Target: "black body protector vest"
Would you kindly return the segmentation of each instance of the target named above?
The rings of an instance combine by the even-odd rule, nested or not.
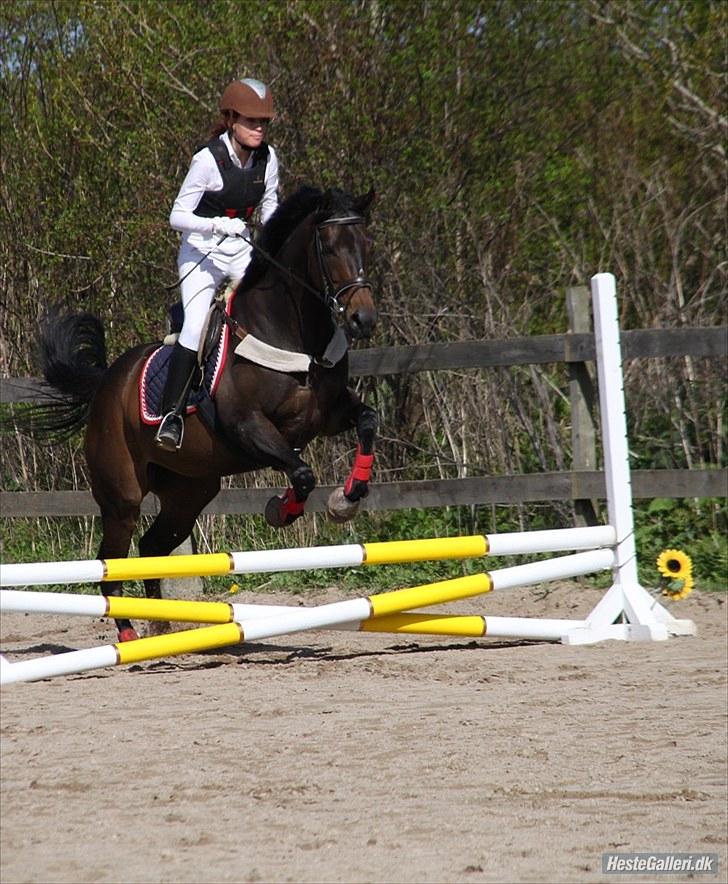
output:
[[[226,145],[216,137],[196,151],[210,149],[222,178],[223,186],[222,190],[205,192],[193,214],[203,217],[239,217],[245,220],[249,219],[260,202],[265,192],[265,175],[269,153],[268,146],[265,142],[254,152],[252,168],[241,169],[232,162]]]

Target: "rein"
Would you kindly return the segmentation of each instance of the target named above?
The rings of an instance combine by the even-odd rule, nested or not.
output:
[[[177,279],[174,283],[167,286],[163,286],[163,291],[170,291],[178,286],[205,260],[218,248],[227,237],[228,236],[223,234],[214,246],[195,263],[185,275]]]

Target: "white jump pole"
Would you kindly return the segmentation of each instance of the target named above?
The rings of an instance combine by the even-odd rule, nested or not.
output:
[[[591,279],[594,319],[598,383],[609,523],[616,531],[615,560],[612,586],[588,617],[586,627],[575,628],[565,636],[564,642],[571,644],[591,643],[611,638],[629,640],[664,640],[671,634],[695,634],[695,626],[692,621],[676,619],[639,584],[634,533],[633,510],[621,352],[615,278],[610,273],[599,273]]]
[[[442,538],[379,542],[300,548],[207,554],[82,561],[8,564],[0,565],[0,587],[78,583],[90,583],[155,578],[224,575],[351,567],[433,560],[457,559],[603,548],[613,546],[616,538],[614,528],[602,526]]]

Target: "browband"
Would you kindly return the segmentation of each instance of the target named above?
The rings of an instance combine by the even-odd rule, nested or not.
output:
[[[348,225],[364,223],[366,221],[362,216],[356,215],[348,216],[330,218],[318,223],[317,228],[319,229],[326,226],[333,225]]]

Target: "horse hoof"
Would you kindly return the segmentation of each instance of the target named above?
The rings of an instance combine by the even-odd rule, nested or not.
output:
[[[118,632],[118,640],[120,643],[137,640],[139,637],[137,633],[132,627],[123,629]]]
[[[266,521],[270,526],[278,528],[282,527],[285,524],[282,518],[281,507],[281,500],[277,497],[272,497],[266,504],[264,512],[264,517]]]
[[[288,526],[303,514],[304,508],[303,504],[292,503],[279,496],[273,496],[267,503],[264,512],[264,518],[269,525],[276,528],[282,528]]]
[[[358,511],[360,502],[358,501],[350,501],[345,497],[343,487],[339,487],[334,489],[329,496],[327,503],[327,516],[334,522],[338,524],[344,523],[354,518]]]

